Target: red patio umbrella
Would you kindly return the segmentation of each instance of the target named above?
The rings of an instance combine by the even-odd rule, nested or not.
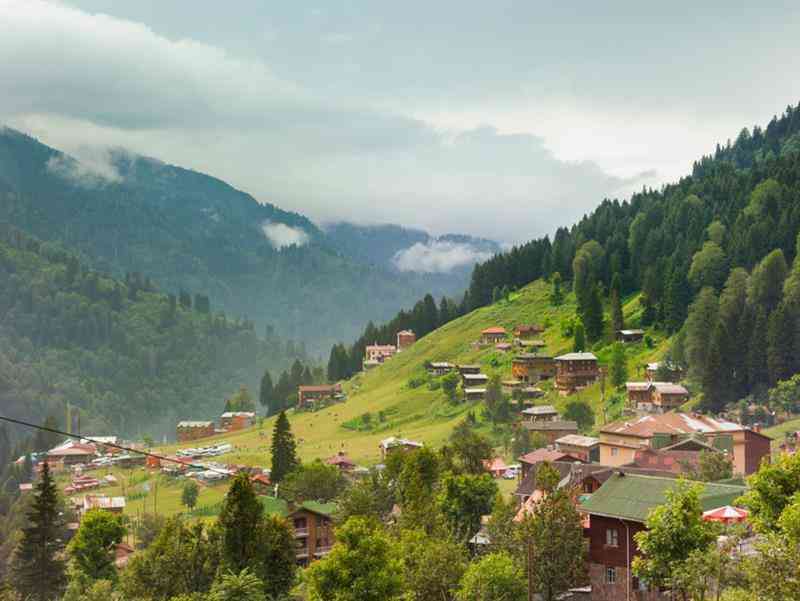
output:
[[[746,510],[730,506],[724,506],[704,512],[702,517],[706,521],[719,522],[727,524],[732,523],[739,523],[745,521],[750,513]]]

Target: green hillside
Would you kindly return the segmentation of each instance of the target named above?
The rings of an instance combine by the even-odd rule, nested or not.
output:
[[[543,353],[555,355],[571,350],[572,340],[561,335],[561,321],[574,316],[576,307],[573,294],[568,295],[563,305],[554,308],[549,301],[549,284],[538,280],[513,294],[510,298],[474,311],[441,327],[383,365],[367,373],[359,374],[344,385],[349,397],[346,402],[315,412],[291,413],[290,420],[303,460],[329,456],[342,448],[358,463],[373,464],[379,461],[379,441],[389,436],[398,435],[436,446],[445,441],[453,427],[471,410],[478,408],[479,403],[450,404],[441,389],[431,390],[424,369],[426,361],[448,361],[458,363],[480,363],[487,374],[498,372],[504,377],[510,376],[512,353],[502,353],[491,348],[475,349],[472,344],[483,329],[497,324],[509,330],[520,323],[539,323],[547,328],[542,337],[548,345]],[[255,429],[221,437],[236,446],[236,453],[223,459],[235,463],[266,465],[272,420],[268,420],[262,425],[263,433]],[[637,377],[639,366],[662,355],[668,344],[663,335],[649,330],[652,348],[643,343],[627,345],[629,375]],[[602,416],[600,383],[577,393],[592,404],[600,421]],[[625,305],[626,318],[631,325],[637,323],[639,307],[638,297],[631,297]],[[559,397],[545,382],[546,397],[537,402],[563,406],[571,397]],[[595,351],[602,363],[607,360],[611,348],[602,344]],[[479,427],[500,442],[490,425],[484,422],[478,410]],[[607,403],[611,417],[621,407]],[[369,427],[363,427],[363,415],[370,414]],[[425,382],[415,387],[412,382],[414,378]],[[609,384],[606,391],[607,398],[613,394]]]

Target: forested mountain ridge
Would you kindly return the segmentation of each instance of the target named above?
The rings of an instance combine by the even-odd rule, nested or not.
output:
[[[38,421],[51,414],[62,424],[67,402],[80,410],[83,433],[157,436],[173,432],[176,420],[214,418],[221,413],[226,399],[246,383],[255,395],[260,377],[267,367],[275,374],[303,356],[299,346],[272,337],[264,341],[256,335],[252,322],[224,318],[204,295],[169,295],[158,292],[149,279],[133,273],[121,281],[83,267],[76,257],[55,244],[41,242],[8,225],[0,228],[0,405],[5,415]]]
[[[57,241],[78,252],[84,264],[118,277],[134,271],[148,274],[164,290],[182,289],[211,296],[228,314],[250,318],[261,328],[271,325],[282,335],[307,342],[311,348],[324,349],[334,340],[353,337],[366,319],[385,319],[426,292],[451,294],[464,289],[466,278],[392,270],[355,260],[339,250],[329,238],[306,217],[261,202],[213,177],[118,150],[90,159],[77,160],[7,127],[0,130],[0,222],[5,221],[45,241]]]
[[[641,315],[635,325],[652,326],[675,338],[670,358],[685,364],[692,381],[702,393],[700,407],[716,411],[734,402],[765,401],[766,390],[800,371],[800,265],[797,260],[800,228],[800,104],[773,118],[766,127],[744,128],[735,139],[694,163],[692,174],[659,190],[645,189],[623,202],[607,199],[571,228],[559,228],[554,237],[534,240],[477,265],[460,311],[438,319],[438,326],[468,310],[490,305],[507,290],[514,290],[540,278],[558,278],[573,287],[590,346],[603,347],[609,332],[623,325],[614,310],[614,298],[640,291]],[[383,327],[366,329],[391,335],[402,314]],[[352,348],[351,356],[357,356],[365,336],[360,337]],[[341,346],[331,351],[332,360],[344,350]]]

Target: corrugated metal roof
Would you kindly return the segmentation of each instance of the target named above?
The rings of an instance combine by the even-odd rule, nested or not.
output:
[[[597,357],[593,353],[587,352],[575,352],[562,355],[555,358],[556,361],[578,361],[597,360]]]
[[[676,479],[629,474],[623,475],[615,473],[578,508],[584,512],[592,514],[617,517],[643,523],[652,509],[666,502],[666,492],[676,486]],[[746,487],[714,483],[705,483],[700,499],[703,510],[711,509],[732,503],[746,492]]]

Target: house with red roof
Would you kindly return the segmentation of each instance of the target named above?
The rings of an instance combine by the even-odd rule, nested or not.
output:
[[[481,332],[480,343],[484,345],[492,345],[506,341],[507,335],[505,328],[498,326],[487,328]]]
[[[357,465],[342,451],[340,451],[335,455],[324,460],[326,464],[335,466],[344,472],[351,472]]]
[[[700,437],[706,444],[731,454],[735,474],[748,475],[756,471],[763,460],[768,460],[771,452],[771,439],[762,433],[734,422],[703,415],[671,412],[660,414],[651,414],[636,418],[620,420],[603,426],[599,431],[600,445],[600,463],[609,466],[627,465],[636,461],[637,452],[647,449],[664,449],[692,436]]]
[[[502,478],[508,469],[508,467],[504,461],[501,457],[496,457],[490,460],[484,460],[483,464],[487,472],[491,474],[493,478]]]

